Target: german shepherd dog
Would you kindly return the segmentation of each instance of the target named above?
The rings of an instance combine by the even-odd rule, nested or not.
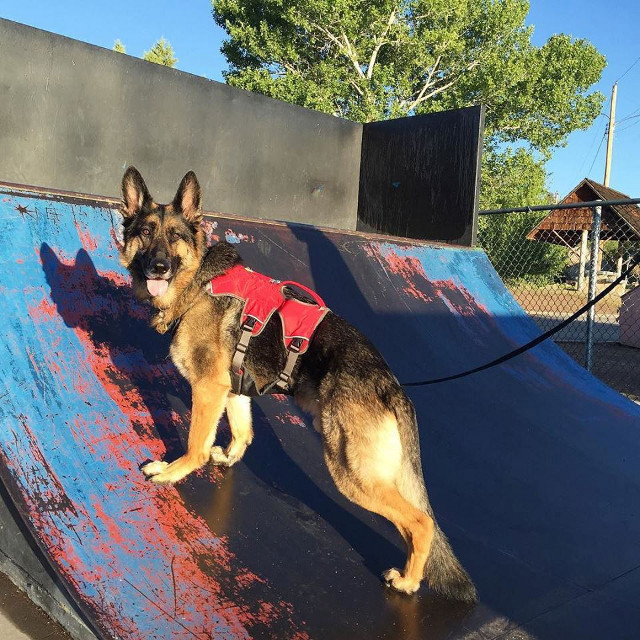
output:
[[[408,556],[404,569],[389,568],[382,577],[391,588],[410,594],[417,591],[425,575],[430,587],[444,596],[468,602],[476,601],[476,589],[454,554],[430,507],[422,474],[415,409],[380,354],[364,336],[339,316],[329,312],[318,326],[308,349],[299,359],[293,374],[292,395],[299,406],[313,416],[313,425],[322,437],[325,461],[338,489],[351,501],[392,521],[406,542]],[[204,285],[242,260],[232,246],[222,241],[208,248],[201,224],[201,191],[194,172],[186,173],[171,204],[161,205],[154,202],[140,173],[132,166],[126,170],[122,182],[123,243],[120,262],[130,272],[135,296],[155,308],[151,324],[160,334],[177,325],[170,347],[171,359],[192,387],[192,414],[186,454],[172,462],[154,461],[142,466],[142,471],[153,483],[176,483],[209,461],[216,465],[230,466],[240,460],[253,438],[250,398],[231,393],[230,367],[240,335],[241,302],[231,297],[212,297],[205,292]],[[251,340],[243,365],[261,386],[277,378],[286,361],[280,318],[275,313],[261,334]],[[214,445],[218,421],[226,409],[232,437],[226,449]]]

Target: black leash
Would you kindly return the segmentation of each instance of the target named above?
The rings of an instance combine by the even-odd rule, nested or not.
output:
[[[401,383],[402,386],[408,387],[429,385],[457,379],[488,369],[503,363],[535,347],[567,326],[587,311],[613,290],[621,281],[625,279],[640,262],[640,256],[630,263],[626,270],[607,287],[594,298],[568,318],[538,337],[522,346],[490,362],[470,370],[450,376],[424,381]]]

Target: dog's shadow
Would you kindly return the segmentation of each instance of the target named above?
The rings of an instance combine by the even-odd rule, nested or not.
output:
[[[338,494],[323,461],[322,466],[327,491],[320,487],[309,475],[286,451],[279,436],[281,430],[283,438],[293,438],[289,445],[304,451],[303,456],[322,458],[320,437],[309,427],[312,433],[294,433],[306,429],[297,425],[292,427],[278,427],[278,433],[258,403],[253,402],[253,416],[255,427],[255,438],[242,460],[253,474],[270,487],[304,505],[314,512],[341,536],[361,557],[365,565],[372,573],[379,575],[391,566],[401,566],[404,558],[402,552],[385,537],[374,530],[353,513],[335,500],[348,502]],[[358,507],[352,507],[366,518],[379,518],[381,526],[391,528],[381,517],[369,515]],[[335,498],[329,494],[335,493]]]
[[[89,339],[94,350],[99,353],[107,353],[116,371],[112,382],[121,388],[124,397],[130,384],[142,399],[166,448],[166,459],[172,460],[180,456],[183,451],[179,433],[169,420],[172,409],[177,411],[190,405],[190,388],[167,359],[170,337],[158,334],[148,324],[149,311],[134,298],[130,286],[121,286],[98,273],[88,253],[83,249],[78,251],[73,265],[62,263],[48,244],[42,243],[40,250],[40,257],[47,284],[51,290],[51,298],[67,327],[81,330]],[[157,365],[166,375],[150,376],[150,365]]]
[[[84,249],[79,250],[73,265],[62,263],[50,246],[44,243],[39,251],[46,280],[51,290],[51,298],[64,322],[69,328],[82,330],[88,337],[95,351],[106,351],[118,373],[113,382],[119,385],[129,384],[135,387],[152,418],[167,451],[165,459],[172,460],[182,455],[185,434],[180,434],[167,418],[172,409],[182,414],[190,405],[190,387],[167,358],[171,336],[159,334],[148,325],[149,310],[134,298],[130,286],[122,286],[98,273],[90,256]],[[243,461],[252,473],[268,486],[304,504],[329,524],[363,559],[368,568],[377,574],[392,564],[403,560],[399,549],[344,508],[320,488],[298,464],[287,454],[267,416],[257,403],[253,403],[256,428],[255,442],[247,451]],[[150,375],[151,365],[159,365],[165,375]],[[321,444],[317,442],[319,456]]]

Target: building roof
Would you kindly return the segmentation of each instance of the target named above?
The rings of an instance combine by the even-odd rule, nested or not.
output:
[[[582,231],[591,229],[593,213],[589,207],[564,210],[553,210],[527,235],[528,239],[575,247],[581,240]],[[640,240],[640,209],[637,205],[627,204],[625,205],[605,205],[602,209],[602,217],[601,240],[614,239]],[[559,204],[594,201],[592,200],[614,200],[627,199],[631,197],[585,177]]]

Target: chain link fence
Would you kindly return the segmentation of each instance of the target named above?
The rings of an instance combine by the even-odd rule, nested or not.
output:
[[[496,270],[519,303],[535,321],[543,332],[551,329],[577,311],[615,280],[640,253],[640,210],[634,203],[621,206],[610,206],[603,202],[600,208],[580,208],[481,215],[479,220],[478,243],[487,253]],[[590,370],[605,383],[640,403],[640,265],[596,305],[590,315],[584,314],[552,337],[557,344],[579,363]]]

